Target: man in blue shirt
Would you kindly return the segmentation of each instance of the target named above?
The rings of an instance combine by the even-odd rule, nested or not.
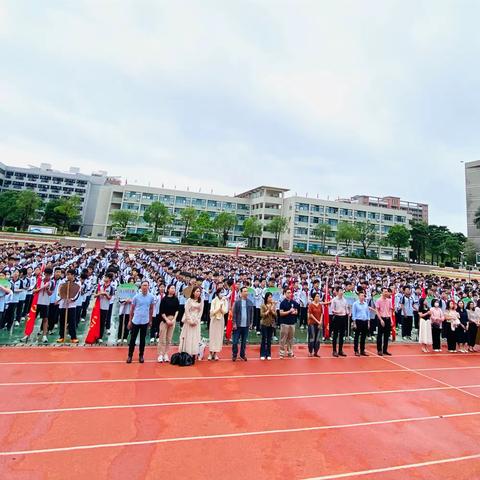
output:
[[[130,313],[130,320],[128,326],[131,333],[127,363],[131,363],[135,348],[136,338],[140,331],[139,363],[144,363],[144,356],[145,342],[147,327],[151,327],[152,323],[152,317],[154,308],[155,300],[154,296],[149,291],[149,282],[144,280],[141,284],[141,291],[133,297]]]
[[[279,352],[280,358],[284,358],[286,352],[289,357],[294,358],[293,347],[293,341],[295,333],[295,327],[298,319],[298,315],[300,310],[300,306],[293,298],[292,292],[288,287],[284,291],[284,299],[280,304],[279,308],[280,320],[280,336],[281,334]]]
[[[353,329],[355,330],[354,341],[354,350],[356,356],[369,356],[365,351],[365,344],[370,325],[370,313],[371,307],[369,307],[365,298],[365,294],[363,291],[358,293],[358,299],[353,303],[352,310]],[[359,338],[360,340],[360,353],[358,348]]]
[[[235,301],[233,308],[233,328],[232,351],[232,360],[236,361],[238,353],[238,343],[241,342],[240,353],[240,357],[242,360],[247,361],[246,352],[246,343],[249,329],[253,323],[254,305],[248,297],[248,288],[243,286],[240,290],[240,298]]]

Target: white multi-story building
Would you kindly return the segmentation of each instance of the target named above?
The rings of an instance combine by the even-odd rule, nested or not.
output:
[[[467,232],[468,238],[474,242],[479,252],[480,250],[480,229],[475,224],[474,220],[478,211],[480,208],[480,160],[465,163],[466,202],[467,224]]]
[[[95,198],[100,188],[108,181],[115,181],[115,179],[107,177],[107,173],[103,171],[98,172],[87,175],[80,173],[79,169],[74,167],[70,168],[69,172],[62,172],[57,170],[53,170],[50,164],[42,164],[38,167],[31,166],[27,167],[10,166],[0,163],[0,191],[11,190],[17,191],[28,190],[36,192],[44,202],[65,198],[76,195],[80,198],[80,209],[79,213],[83,221],[88,210],[96,206]],[[91,205],[88,204],[93,201]]]

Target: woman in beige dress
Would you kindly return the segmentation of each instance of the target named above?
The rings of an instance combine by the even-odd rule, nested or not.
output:
[[[221,352],[223,344],[224,326],[225,326],[224,317],[228,310],[227,300],[223,294],[223,288],[217,289],[211,305],[210,314],[209,343],[209,353],[208,360],[219,360],[218,353]]]
[[[179,352],[185,352],[193,356],[197,356],[199,352],[199,345],[201,337],[200,324],[203,311],[203,302],[201,298],[201,290],[199,286],[192,287],[192,290],[190,296],[185,305],[185,313],[183,319],[183,325],[180,336],[179,347]]]

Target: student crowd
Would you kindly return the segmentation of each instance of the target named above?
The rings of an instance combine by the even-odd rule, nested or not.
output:
[[[449,352],[472,352],[480,342],[480,289],[478,281],[458,280],[406,270],[402,271],[370,265],[342,265],[322,263],[309,259],[205,254],[177,251],[131,251],[77,248],[56,244],[40,245],[0,244],[0,328],[16,333],[29,313],[33,297],[37,294],[38,341],[48,343],[49,337],[58,331],[57,343],[64,343],[68,334],[71,343],[78,343],[77,330],[79,323],[87,321],[89,309],[98,298],[100,330],[96,343],[101,343],[111,334],[113,306],[118,303],[117,343],[129,343],[128,364],[132,361],[136,340],[140,337],[140,359],[142,363],[147,334],[151,343],[158,343],[158,362],[168,362],[174,330],[180,325],[179,350],[195,357],[202,353],[201,323],[208,327],[208,360],[218,360],[231,329],[232,339],[231,359],[247,361],[247,336],[253,329],[261,338],[260,359],[272,359],[271,345],[278,335],[280,358],[294,357],[295,328],[308,329],[308,353],[318,358],[321,340],[331,336],[333,357],[346,357],[343,347],[345,336],[353,336],[355,356],[367,356],[366,341],[376,337],[377,355],[390,355],[388,348],[390,336],[398,332],[404,340],[418,339],[423,351],[441,351],[443,338]],[[116,294],[119,284],[135,283],[137,293],[131,298],[117,298]],[[78,285],[65,292],[61,284]],[[25,334],[22,340],[29,342],[31,335]]]

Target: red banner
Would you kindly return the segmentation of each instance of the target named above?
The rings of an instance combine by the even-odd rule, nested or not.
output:
[[[230,305],[226,329],[226,333],[225,335],[227,340],[230,340],[231,338],[233,327],[233,311],[235,299],[236,289],[236,287],[235,282],[232,287],[232,291],[230,299]]]
[[[324,305],[323,309],[324,317],[324,331],[325,339],[329,339],[330,338],[329,317],[329,305]],[[330,296],[328,286],[328,279],[327,279],[325,287],[325,295],[324,302],[329,302],[330,300]]]
[[[87,335],[85,341],[86,344],[95,344],[100,337],[100,297],[97,297],[95,303],[94,307],[92,311],[90,321],[88,334]]]
[[[32,302],[29,313],[28,313],[25,325],[25,329],[24,333],[26,337],[30,336],[33,331],[35,323],[37,312],[37,307],[39,292],[35,292],[33,296]],[[42,269],[36,280],[36,289],[40,289],[42,280],[42,275],[44,268],[42,265]]]

